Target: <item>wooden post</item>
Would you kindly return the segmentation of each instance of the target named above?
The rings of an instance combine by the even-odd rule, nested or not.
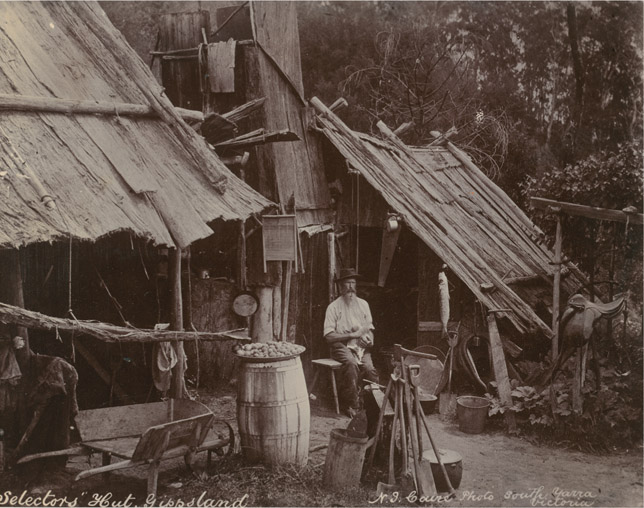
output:
[[[207,102],[203,100],[208,94],[208,90],[200,91],[200,78],[196,60],[161,60],[161,69],[162,83],[165,88],[165,93],[175,106],[202,111],[202,103]],[[208,11],[198,11],[167,14],[161,16],[159,23],[159,50],[163,51],[194,48],[203,42],[202,38],[201,29],[205,28],[208,34],[210,30],[210,16]]]
[[[615,231],[613,228],[613,240],[610,253],[609,270],[608,276],[609,282],[608,284],[609,288],[609,301],[612,301],[614,296],[614,284],[613,280],[615,275],[615,256],[616,252],[615,237]],[[612,342],[613,336],[613,331],[612,320],[608,320],[607,325],[607,337],[610,342]],[[599,358],[594,358],[594,361],[597,362]]]
[[[11,249],[4,251],[0,251],[0,285],[3,285],[0,289],[1,300],[5,303],[19,307],[24,308],[24,297],[21,270],[20,254],[18,250]],[[29,351],[28,328],[19,325],[16,330],[18,335],[24,338],[25,342],[24,348],[16,351],[16,355],[25,355]]]
[[[584,359],[582,348],[577,348],[575,355],[575,369],[572,390],[572,404],[573,412],[579,414],[582,412],[583,400],[581,391],[582,385],[582,363]]]
[[[560,288],[561,274],[562,252],[562,235],[561,214],[557,209],[556,220],[557,220],[556,229],[554,263],[553,292],[552,315],[552,329],[553,333],[552,342],[552,361],[555,362],[558,356],[559,343],[559,333],[558,329],[560,309]]]
[[[111,455],[113,455],[109,452],[102,452],[102,466],[107,466],[111,464]],[[111,476],[109,472],[106,472],[102,474],[102,475],[103,482],[107,482],[110,480],[110,476]]]
[[[328,258],[328,288],[329,302],[332,302],[335,298],[335,281],[336,267],[335,244],[335,232],[330,232],[327,236]]]
[[[170,329],[179,331],[183,331],[183,310],[181,284],[181,249],[177,248],[169,250],[169,256],[170,268],[169,272],[171,289],[170,296],[171,300],[170,311]],[[183,342],[178,341],[174,341],[173,346],[175,350],[177,358],[177,364],[172,370],[172,379],[170,393],[173,398],[184,398],[185,388],[185,382],[184,378],[185,370],[185,355]]]
[[[282,317],[280,339],[282,341],[288,341],[288,320],[290,300],[290,295],[292,272],[292,261],[287,261],[285,264],[285,271],[283,279],[282,296],[283,296],[282,305]]]
[[[493,312],[488,311],[487,319],[490,345],[494,373],[500,400],[503,406],[509,407],[513,405],[511,390],[503,348],[495,316]],[[516,421],[514,411],[506,410],[504,414],[506,423],[508,427],[511,431],[516,429]]]
[[[148,467],[147,478],[147,496],[151,496],[156,497],[157,492],[158,476],[160,461],[159,459],[155,459],[150,462]]]
[[[273,296],[273,286],[256,286],[256,292],[259,302],[258,308],[252,317],[251,337],[253,342],[267,342],[272,340],[272,335],[273,331],[272,324]]]
[[[280,337],[282,320],[282,310],[281,305],[282,303],[281,286],[276,286],[272,288],[272,333],[271,340],[278,341]]]
[[[239,245],[240,253],[239,282],[242,290],[246,290],[247,272],[246,263],[247,265],[247,257],[246,234],[245,220],[243,218],[240,222],[240,241]],[[239,178],[244,182],[246,181],[244,169],[240,169],[240,174]]]

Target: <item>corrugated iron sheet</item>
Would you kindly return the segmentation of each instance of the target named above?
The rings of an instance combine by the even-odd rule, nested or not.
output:
[[[0,247],[10,247],[71,236],[80,239],[93,240],[117,231],[128,231],[161,244],[184,246],[213,233],[207,223],[216,219],[232,220],[245,218],[270,206],[270,202],[238,179],[206,147],[199,153],[187,148],[175,134],[176,129],[190,130],[179,118],[174,124],[161,119],[73,114],[13,112],[3,112],[0,120]],[[63,99],[117,102],[148,105],[150,94],[162,102],[167,101],[153,76],[96,4],[80,2],[1,2],[0,10],[0,93]],[[40,201],[32,180],[38,180],[56,202],[57,210],[48,210]],[[124,55],[137,61],[135,77],[121,62]],[[225,191],[218,190],[212,182],[226,180]],[[196,143],[204,143],[194,132],[188,131]]]
[[[551,335],[550,327],[541,320],[529,303],[530,299],[526,288],[512,288],[503,281],[507,278],[534,275],[542,276],[545,285],[552,270],[552,253],[541,241],[542,233],[504,193],[480,171],[476,172],[466,167],[446,148],[441,147],[417,149],[392,144],[366,135],[353,132],[332,112],[317,117],[322,131],[340,152],[404,219],[409,228],[445,262],[488,309],[511,309],[503,315],[509,319],[520,333],[539,332],[547,336]],[[571,274],[566,283],[570,288],[580,281],[575,274]],[[490,292],[481,290],[482,283],[491,283],[495,289]]]

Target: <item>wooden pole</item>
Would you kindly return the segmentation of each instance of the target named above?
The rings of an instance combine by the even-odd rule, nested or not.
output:
[[[562,257],[562,234],[561,213],[556,213],[556,231],[555,242],[554,265],[553,290],[552,317],[552,329],[553,333],[552,342],[552,361],[555,362],[558,356],[559,340],[559,332],[560,296],[561,269]]]
[[[644,214],[620,210],[609,209],[594,207],[572,203],[557,201],[541,198],[534,197],[530,199],[532,207],[549,210],[556,209],[570,215],[575,215],[600,220],[606,220],[622,222],[626,222],[630,224],[640,225],[644,225]]]
[[[171,300],[170,311],[170,328],[179,331],[183,331],[183,307],[181,286],[181,249],[177,248],[170,250],[169,256],[170,260],[170,277],[171,291],[170,296]],[[185,382],[184,378],[185,370],[185,354],[182,341],[174,341],[173,344],[177,358],[177,363],[172,370],[172,379],[170,391],[172,398],[184,398],[185,388]]]
[[[328,258],[328,288],[329,302],[332,302],[335,298],[335,281],[336,267],[335,244],[335,232],[330,232],[327,236]]]
[[[234,340],[247,340],[243,328],[221,332],[205,332],[139,329],[120,326],[101,322],[61,318],[49,316],[8,304],[0,303],[0,323],[20,325],[30,329],[36,329],[54,332],[72,332],[78,335],[87,335],[106,342],[139,343],[151,343],[155,342],[204,340],[209,341]]]
[[[132,404],[133,400],[129,396],[116,380],[113,380],[111,375],[85,346],[82,341],[77,341],[75,348],[79,353],[96,372],[101,379],[109,386],[114,382],[114,394],[118,400],[124,404]]]
[[[487,319],[489,336],[490,347],[494,373],[500,400],[502,405],[509,408],[513,405],[511,389],[504,352],[495,316],[493,312],[488,311]],[[516,421],[514,411],[506,410],[504,414],[508,429],[512,431],[516,429]]]
[[[575,363],[575,367],[572,390],[572,411],[578,414],[582,413],[583,399],[581,390],[582,386],[582,372],[583,368],[582,363],[584,360],[583,348],[577,348],[574,361]]]
[[[21,272],[20,251],[13,249],[4,251],[0,251],[0,285],[2,285],[0,291],[1,299],[7,303],[24,309],[24,296]],[[18,335],[24,338],[25,342],[25,346],[22,350],[18,350],[15,354],[21,354],[29,350],[29,340],[27,327],[19,325],[16,331]]]
[[[143,117],[159,117],[158,113],[150,105],[115,102],[102,102],[96,101],[63,99],[47,97],[29,96],[10,94],[0,94],[0,111],[16,111],[42,113],[52,113],[98,115]],[[185,120],[196,121],[204,121],[204,113],[181,108],[175,108],[176,112]]]
[[[288,320],[290,300],[290,294],[292,274],[292,261],[288,261],[284,263],[286,266],[283,280],[282,297],[283,295],[282,312],[282,318],[280,340],[283,341],[287,341],[289,337],[288,334]]]
[[[280,338],[282,321],[282,298],[281,285],[273,286],[272,297],[273,306],[272,311],[272,335],[271,339],[277,342]]]

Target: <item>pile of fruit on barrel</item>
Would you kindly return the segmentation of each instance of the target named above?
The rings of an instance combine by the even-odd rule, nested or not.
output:
[[[305,351],[305,347],[293,343],[272,341],[270,342],[245,344],[235,346],[234,351],[238,356],[250,358],[271,358],[278,359],[284,357],[291,357],[295,355],[298,355]]]

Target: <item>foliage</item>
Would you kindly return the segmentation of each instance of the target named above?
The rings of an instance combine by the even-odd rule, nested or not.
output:
[[[554,392],[557,400],[554,411],[550,401],[550,386],[539,388],[531,386],[521,386],[513,379],[513,405],[509,407],[502,405],[497,396],[487,393],[486,397],[490,402],[489,416],[503,415],[507,410],[515,412],[519,428],[524,435],[555,444],[564,444],[587,451],[604,452],[616,449],[632,448],[641,442],[642,416],[642,374],[635,370],[624,373],[608,365],[605,360],[602,374],[602,385],[597,391],[594,377],[591,372],[587,372],[587,381],[582,391],[584,400],[583,411],[579,414],[573,412],[570,388],[572,384],[572,370],[567,366],[554,383]]]
[[[332,101],[343,92],[353,107],[345,121],[357,130],[369,130],[380,118],[392,128],[412,119],[417,125],[405,140],[416,144],[430,140],[429,130],[445,131],[454,125],[460,133],[452,139],[468,149],[478,163],[515,199],[520,198],[519,187],[526,176],[536,176],[549,167],[563,167],[602,149],[615,150],[617,144],[642,138],[642,55],[642,3],[632,2],[574,3],[584,86],[580,118],[574,117],[577,99],[565,2],[307,2],[299,10],[306,93]]]
[[[643,175],[642,143],[638,142],[621,143],[613,150],[601,150],[574,164],[561,169],[553,168],[546,172],[539,178],[528,178],[524,187],[525,195],[542,197],[592,206],[620,210],[630,207],[641,214],[642,209]],[[640,227],[618,223],[606,223],[581,217],[566,217],[563,231],[564,247],[570,254],[572,259],[580,260],[582,268],[596,276],[596,280],[607,280],[611,250],[615,245],[614,260],[615,272],[611,277],[621,283],[616,289],[620,291],[630,290],[641,299],[642,245],[642,231]],[[554,222],[544,213],[536,212],[533,217],[546,232],[554,235]]]

